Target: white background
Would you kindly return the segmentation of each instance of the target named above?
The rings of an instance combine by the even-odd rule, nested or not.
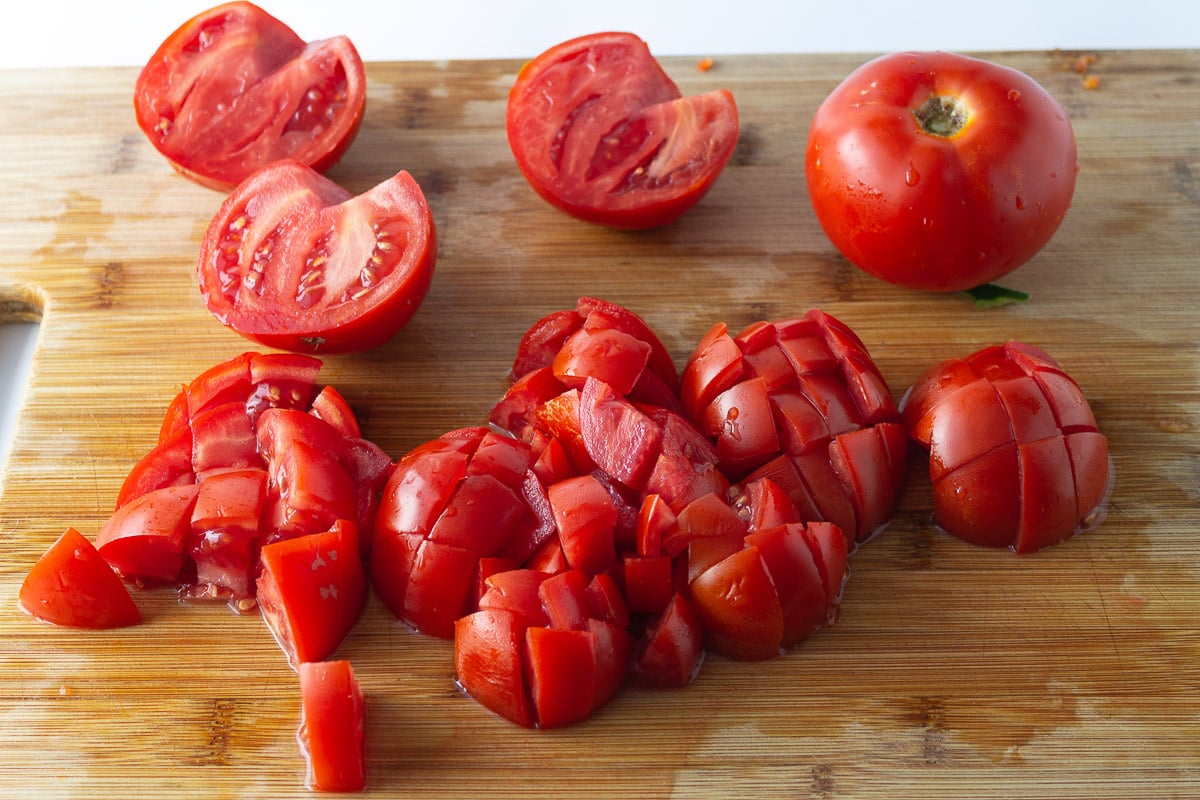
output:
[[[402,0],[260,0],[259,4],[309,40],[343,33],[353,40],[365,60],[422,60],[451,58],[530,57],[560,40],[600,30],[627,30],[641,35],[656,54],[711,56],[745,52],[877,52],[900,49],[986,50],[1193,47],[1200,45],[1200,3],[1191,0],[813,0]],[[203,0],[19,0],[10,4],[0,28],[0,67],[142,65],[168,34],[193,15],[216,3]]]
[[[367,61],[499,58],[527,58],[566,38],[602,30],[626,30],[639,34],[657,55],[718,56],[731,53],[792,52],[850,52],[870,54],[902,49],[937,49],[967,51],[1042,50],[1085,50],[1200,47],[1200,2],[1193,0],[855,0],[535,0],[412,0],[403,3],[380,0],[260,0],[260,4],[307,40],[347,34]],[[105,66],[140,66],[175,28],[213,3],[181,0],[19,0],[10,4],[0,25],[0,69]],[[34,345],[31,326],[0,325],[0,464],[4,459]]]

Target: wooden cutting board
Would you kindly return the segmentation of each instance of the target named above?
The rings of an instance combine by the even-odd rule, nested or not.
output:
[[[500,394],[519,337],[531,322],[587,293],[627,305],[653,325],[682,366],[699,336],[717,320],[736,328],[821,307],[856,328],[898,396],[932,362],[1012,338],[1042,345],[1081,382],[1110,441],[1117,483],[1103,527],[1032,557],[970,547],[933,528],[928,482],[916,464],[895,523],[853,557],[840,620],[785,657],[753,666],[710,656],[694,686],[675,692],[625,691],[591,721],[562,731],[527,731],[496,718],[454,690],[450,643],[413,634],[394,622],[376,599],[339,654],[353,660],[369,698],[369,795],[392,797],[1184,798],[1200,796],[1200,100],[1200,52],[1097,52],[1088,90],[1070,52],[990,54],[1040,80],[1067,108],[1078,137],[1081,168],[1073,210],[1046,250],[1004,282],[1033,295],[1027,304],[983,311],[954,296],[928,295],[884,285],[846,264],[823,236],[807,203],[802,166],[807,124],[820,100],[867,55],[722,57],[705,73],[693,57],[663,60],[685,92],[731,87],[740,106],[744,132],[731,165],[704,202],[676,225],[645,233],[615,232],[566,219],[536,197],[517,172],[504,139],[503,111],[517,61],[370,64],[368,110],[360,137],[331,176],[356,193],[404,167],[425,187],[442,235],[435,286],[411,325],[374,353],[328,358],[320,378],[339,387],[359,412],[366,434],[395,456],[454,427],[479,424]],[[223,196],[178,178],[135,128],[131,103],[134,69],[0,72],[0,320],[40,318],[40,339],[0,502],[0,797],[307,798],[297,746],[298,682],[260,619],[213,607],[181,606],[169,590],[138,593],[147,621],[136,629],[94,634],[40,625],[17,609],[17,590],[30,565],[68,525],[96,534],[129,467],[153,444],[164,408],[183,381],[251,346],[210,319],[191,278],[198,242]]]

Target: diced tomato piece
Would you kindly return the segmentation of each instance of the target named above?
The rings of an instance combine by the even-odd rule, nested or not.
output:
[[[152,584],[172,583],[180,577],[189,538],[192,509],[198,495],[198,485],[191,484],[158,489],[147,493],[118,508],[101,529],[97,537],[97,548],[103,558],[127,579]]]
[[[637,644],[632,671],[634,681],[640,686],[674,688],[684,687],[692,681],[700,670],[704,655],[704,632],[699,615],[683,593],[677,591],[654,623],[643,635]]]
[[[21,585],[18,596],[19,606],[33,616],[54,624],[79,628],[100,629],[124,627],[138,624],[141,620],[140,612],[121,579],[92,543],[73,528],[68,528],[35,563]]]
[[[356,524],[348,520],[337,520],[330,530],[264,545],[261,554],[262,572],[257,581],[257,597],[264,618],[293,667],[305,662],[324,660],[336,650],[360,617],[366,603],[366,579],[359,553]]]
[[[302,716],[298,737],[307,765],[307,786],[313,790],[335,792],[354,792],[362,790],[366,784],[365,723],[365,702],[363,694],[349,660],[300,663],[298,672],[302,702]]]

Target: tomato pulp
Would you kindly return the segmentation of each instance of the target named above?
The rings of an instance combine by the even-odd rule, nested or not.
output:
[[[647,228],[668,224],[699,202],[716,180],[732,154],[738,137],[738,113],[731,92],[721,89],[684,98],[641,39],[627,32],[590,34],[556,45],[530,61],[521,70],[509,94],[506,116],[507,137],[519,168],[536,192],[551,204],[580,219],[621,228]]]
[[[936,291],[966,290],[991,282],[1027,262],[1047,244],[1064,219],[1073,195],[1078,166],[1075,137],[1066,112],[1048,92],[1029,76],[999,64],[949,53],[898,53],[875,59],[852,73],[823,101],[812,120],[806,152],[806,176],[810,198],[820,224],[837,249],[852,263],[885,281],[911,288]]]
[[[134,100],[137,122],[154,147],[181,173],[204,185],[223,190],[233,187],[259,168],[281,158],[293,158],[320,171],[334,165],[356,136],[365,108],[366,80],[362,61],[350,40],[342,36],[306,43],[285,24],[249,2],[232,2],[207,10],[184,23],[163,42],[137,77]]]

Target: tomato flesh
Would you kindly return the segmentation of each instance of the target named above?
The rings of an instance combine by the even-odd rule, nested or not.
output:
[[[1107,443],[1078,384],[1045,351],[1016,341],[981,349],[962,359],[951,359],[931,368],[914,383],[902,404],[903,419],[914,442],[928,449],[936,521],[950,534],[979,545],[1010,548],[1019,554],[1040,550],[1100,523],[1111,482]]]
[[[292,158],[322,171],[334,165],[355,138],[365,109],[366,85],[364,65],[350,40],[341,36],[305,44],[288,26],[249,2],[232,2],[204,11],[183,24],[164,41],[139,74],[133,99],[138,124],[151,143],[179,172],[204,185],[226,191],[260,168],[282,158]]]
[[[306,165],[291,159],[274,162],[251,174],[227,197],[206,231],[197,262],[197,276],[203,300],[218,321],[240,334],[265,345],[291,351],[336,353],[371,349],[388,340],[412,318],[430,288],[436,257],[436,231],[430,209],[416,181],[404,170],[356,197]]]
[[[536,192],[560,210],[587,221],[623,228],[647,228],[669,224],[699,202],[711,187],[732,155],[738,136],[738,112],[731,92],[722,89],[684,98],[639,37],[625,33],[601,33],[579,37],[550,48],[524,66],[510,91],[506,114],[507,137],[519,167]]]

